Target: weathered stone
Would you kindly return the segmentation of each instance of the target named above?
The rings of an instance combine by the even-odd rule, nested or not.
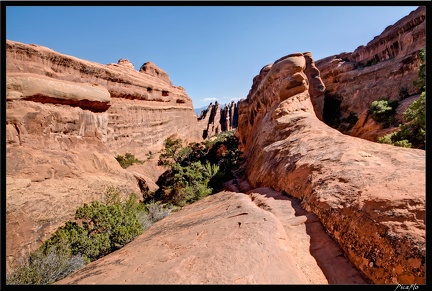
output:
[[[207,109],[202,111],[198,118],[198,122],[201,129],[203,133],[203,138],[205,139],[213,136],[224,131],[229,131],[233,130],[237,127],[238,119],[238,115],[237,104],[233,100],[230,104],[222,106],[216,101],[214,105],[210,103]]]
[[[344,258],[339,249],[327,235],[318,221],[313,215],[302,210],[295,201],[269,188],[252,189],[249,194],[223,191],[186,206],[153,225],[133,241],[122,248],[86,266],[80,270],[55,283],[56,285],[77,284],[329,284],[367,284],[356,269]]]
[[[317,215],[329,234],[335,239],[353,263],[367,276],[377,284],[391,284],[397,282],[404,283],[425,282],[425,154],[423,150],[401,148],[372,142],[344,135],[321,122],[316,116],[308,92],[322,92],[323,84],[318,84],[316,75],[311,77],[306,59],[310,57],[293,54],[276,61],[260,80],[259,84],[254,83],[248,97],[239,104],[239,124],[237,132],[246,161],[245,174],[253,187],[271,187],[278,191],[283,191],[299,199],[303,208]],[[414,268],[406,262],[408,257],[423,262],[420,268]],[[403,271],[400,275],[393,270],[398,265],[404,266]],[[286,84],[294,84],[287,91]],[[379,258],[383,259],[378,266],[376,262]],[[309,88],[314,84],[319,85],[314,89]],[[315,77],[315,82],[307,81]]]
[[[327,57],[316,61],[316,66],[320,72],[320,76],[326,88],[324,96],[310,96],[318,118],[330,125],[335,119],[342,121],[351,116],[359,117],[368,110],[372,102],[383,97],[393,100],[401,100],[400,94],[405,91],[409,96],[418,96],[419,90],[412,82],[418,80],[418,69],[420,65],[418,54],[426,45],[426,6],[419,6],[418,8],[392,25],[388,26],[381,34],[377,36],[366,45],[360,46],[350,54],[346,52],[336,55]],[[355,126],[343,123],[334,127],[344,133],[369,140],[376,141],[377,137],[385,135],[390,130],[381,126],[368,129],[370,116],[367,116],[366,121],[360,119]],[[397,115],[397,122],[402,123],[401,115]],[[392,126],[391,131],[397,130],[397,126]],[[416,99],[410,98],[411,103]]]
[[[140,193],[143,179],[151,190],[155,189],[157,174],[163,171],[149,155],[153,155],[161,149],[166,138],[175,134],[186,141],[201,141],[202,137],[190,98],[181,87],[172,86],[168,78],[153,63],[152,72],[160,72],[162,79],[147,73],[135,71],[131,63],[123,59],[117,64],[103,65],[60,54],[48,48],[6,40],[6,47],[6,114],[6,175],[8,182],[6,190],[6,244],[7,268],[21,256],[27,255],[41,244],[59,226],[73,217],[77,208],[96,199],[103,199],[103,192],[107,186],[119,187],[124,197],[132,192]],[[130,171],[121,168],[115,157],[128,152],[150,164],[137,167]],[[24,187],[17,187],[23,179],[30,182]]]

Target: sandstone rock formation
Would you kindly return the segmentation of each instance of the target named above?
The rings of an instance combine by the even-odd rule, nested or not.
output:
[[[174,213],[153,225],[140,236],[123,248],[90,264],[54,284],[60,285],[73,284],[329,284],[368,284],[357,270],[347,261],[333,241],[328,237],[315,215],[306,212],[300,208],[295,200],[287,197],[269,188],[250,189],[248,194],[224,191],[205,198]]]
[[[120,188],[125,195],[131,192],[139,193],[138,180],[149,178],[147,185],[154,188],[154,175],[162,171],[154,164],[134,167],[125,171],[114,158],[129,152],[141,160],[147,161],[148,155],[153,154],[162,148],[164,140],[173,134],[187,141],[201,141],[202,137],[191,101],[182,87],[173,86],[166,73],[151,63],[145,63],[138,72],[128,60],[122,59],[116,64],[102,65],[61,54],[44,47],[6,40],[6,47],[6,178],[6,244],[7,266],[19,256],[26,255],[40,245],[59,226],[74,215],[75,210],[84,203],[103,198],[104,189],[110,185]]]
[[[246,161],[244,170],[248,181],[231,181],[226,190],[192,204],[156,223],[128,245],[68,276],[56,284],[365,284],[371,282],[378,284],[425,284],[425,151],[394,147],[344,135],[322,122],[330,96],[345,96],[340,86],[326,84],[335,76],[343,79],[357,76],[355,65],[370,60],[366,49],[357,55],[341,54],[334,63],[326,63],[338,74],[327,73],[325,64],[321,74],[310,53],[297,53],[286,56],[263,68],[254,79],[248,97],[226,113],[217,105],[210,107],[198,123],[193,112],[192,103],[182,87],[173,86],[166,72],[147,62],[137,72],[128,60],[122,59],[116,64],[102,65],[59,54],[47,48],[6,41],[7,78],[6,99],[6,265],[37,247],[82,204],[101,197],[105,186],[115,185],[125,193],[140,191],[138,182],[154,190],[154,182],[161,170],[154,164],[135,165],[124,171],[113,157],[128,152],[143,160],[160,149],[166,137],[173,135],[188,141],[202,140],[204,128],[208,137],[222,129],[228,119],[234,127],[233,111],[238,110],[238,137]],[[381,83],[378,79],[383,76],[386,55],[378,53],[378,63],[363,69],[377,79],[376,89],[387,86],[394,77],[414,69],[412,60],[406,59],[407,67]],[[341,99],[340,106],[361,111],[362,102],[355,105]],[[409,38],[402,35],[395,53]],[[406,21],[401,31],[409,31],[411,21]],[[420,27],[425,20],[419,17],[417,23]],[[358,80],[371,80],[359,75]],[[421,29],[414,35],[423,36]]]
[[[178,86],[173,86],[167,73],[150,62],[145,63],[137,72],[128,60],[122,59],[116,64],[103,65],[96,63],[61,54],[45,47],[25,44],[8,40],[6,44],[7,80],[7,100],[18,99],[43,103],[64,104],[75,106],[95,112],[106,112],[109,119],[108,133],[105,141],[115,153],[123,154],[129,151],[142,159],[149,150],[162,148],[165,137],[176,133],[180,138],[189,141],[201,140],[201,136],[193,109],[192,102],[182,87]]]
[[[320,81],[319,71],[314,68],[311,53],[296,53],[284,57],[263,68],[255,78],[247,98],[239,103],[239,122],[237,132],[246,161],[245,174],[252,187],[271,187],[277,191],[281,191],[299,199],[302,207],[317,216],[326,230],[342,248],[349,259],[369,278],[376,284],[425,284],[425,151],[395,147],[345,135],[325,124],[317,118],[311,100],[323,93],[325,88]]]
[[[388,27],[365,46],[360,46],[352,53],[343,53],[315,61],[320,72],[322,80],[326,88],[325,94],[311,98],[318,118],[331,125],[344,133],[370,140],[375,141],[378,136],[382,136],[389,132],[398,128],[384,129],[367,115],[370,103],[383,97],[387,97],[391,100],[400,100],[400,92],[405,90],[408,95],[414,95],[418,94],[418,88],[413,85],[413,81],[418,80],[417,74],[420,63],[418,52],[426,46],[426,6],[419,6],[416,10]],[[356,116],[360,119],[354,127],[345,121],[351,116]]]
[[[229,104],[221,108],[220,104],[216,101],[214,105],[210,103],[207,109],[202,111],[198,118],[198,122],[202,129],[203,135],[203,139],[213,136],[223,131],[230,131],[237,128],[238,116],[237,103],[233,101]]]

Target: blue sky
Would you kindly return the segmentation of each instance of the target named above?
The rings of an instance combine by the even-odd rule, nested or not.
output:
[[[203,107],[216,100],[223,104],[246,97],[251,87],[253,77],[258,74],[262,67],[290,53],[311,51],[315,61],[342,52],[351,52],[361,45],[365,45],[386,28],[416,9],[418,6],[403,6],[394,1],[394,6],[291,6],[237,6],[71,6],[6,6],[6,39],[45,46],[61,53],[102,64],[115,63],[122,57],[132,62],[137,70],[146,62],[151,61],[168,73],[174,85],[184,87],[186,92],[193,101],[194,108]]]

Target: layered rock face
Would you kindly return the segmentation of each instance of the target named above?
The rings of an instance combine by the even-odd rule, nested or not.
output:
[[[164,139],[170,135],[175,134],[186,141],[192,141],[201,140],[201,135],[193,110],[192,101],[181,86],[173,86],[167,73],[150,62],[143,64],[139,71],[134,70],[133,64],[123,58],[116,64],[103,65],[60,54],[50,49],[44,47],[19,43],[7,40],[6,44],[7,58],[7,100],[23,100],[44,103],[65,104],[96,112],[106,112],[108,117],[108,127],[105,141],[115,153],[123,154],[128,151],[140,157],[144,157],[148,150],[156,150],[162,148]],[[48,88],[56,88],[51,93]]]
[[[310,53],[296,53],[284,57],[269,65],[265,66],[255,78],[247,99],[239,103],[239,122],[237,132],[242,150],[246,159],[245,173],[252,187],[269,187],[300,199],[302,208],[317,215],[326,230],[344,250],[346,256],[369,278],[376,284],[402,284],[425,283],[425,151],[395,147],[345,135],[328,126],[318,119],[311,101],[324,93],[325,89]]]
[[[116,155],[130,152],[142,160],[147,160],[147,152],[161,150],[165,139],[173,134],[187,141],[202,141],[202,136],[191,101],[183,88],[172,85],[167,74],[152,63],[145,63],[138,72],[129,61],[123,59],[117,64],[103,65],[60,54],[48,48],[6,40],[6,126],[6,252],[8,265],[18,257],[27,254],[36,248],[59,226],[74,215],[75,209],[95,199],[102,199],[105,188],[110,185],[118,187],[126,194],[131,192],[140,193],[134,172],[123,170],[115,159]]]
[[[386,96],[390,100],[401,100],[401,93],[413,96],[418,93],[418,88],[413,85],[413,81],[418,80],[418,70],[420,63],[418,54],[426,45],[426,6],[420,6],[414,11],[387,28],[366,45],[358,47],[354,52],[335,55],[316,61],[316,65],[320,72],[322,80],[326,87],[325,94],[312,99],[318,118],[335,127],[344,133],[374,141],[378,137],[396,129],[384,129],[368,116],[368,110],[372,102]],[[359,117],[357,123],[353,126],[346,122],[350,115]],[[402,117],[399,113],[397,121],[402,122]],[[410,99],[410,103],[416,99],[418,95]]]
[[[203,139],[210,137],[219,133],[223,131],[230,131],[236,128],[238,123],[238,114],[237,103],[233,101],[229,104],[221,108],[220,104],[216,101],[214,105],[210,103],[207,109],[202,111],[198,118],[198,122],[201,127],[203,134]]]

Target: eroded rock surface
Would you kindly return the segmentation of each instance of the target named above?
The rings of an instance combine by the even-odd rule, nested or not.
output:
[[[338,248],[325,232],[315,216],[302,210],[295,201],[269,188],[251,189],[248,194],[225,191],[212,195],[192,204],[154,224],[140,236],[121,249],[106,256],[61,280],[55,284],[251,284],[367,284],[360,274],[344,257]]]
[[[162,172],[155,164],[153,156],[151,166],[141,165],[126,171],[120,166],[115,157],[129,152],[144,161],[161,149],[166,138],[173,135],[188,141],[202,141],[202,136],[190,99],[183,88],[172,85],[168,75],[151,63],[145,63],[138,72],[127,59],[122,59],[116,64],[103,65],[60,54],[48,48],[6,40],[6,97],[6,163],[6,245],[7,267],[19,257],[28,255],[53,233],[59,225],[72,218],[77,208],[90,201],[103,199],[103,193],[107,186],[116,186],[126,195],[132,192],[140,194],[139,181],[146,181],[148,186],[154,190],[155,174]]]
[[[320,72],[322,80],[326,88],[324,96],[312,97],[312,101],[318,118],[333,126],[344,133],[374,141],[378,137],[394,130],[398,127],[393,126],[389,129],[383,128],[378,124],[367,114],[371,103],[385,96],[390,100],[401,100],[401,95],[415,96],[420,91],[412,82],[418,79],[418,69],[420,65],[418,54],[426,45],[426,6],[419,6],[418,8],[392,25],[388,26],[382,33],[365,45],[360,46],[353,52],[347,52],[317,60],[316,65]],[[350,124],[348,120],[351,115],[359,118],[356,124]],[[401,115],[397,115],[397,121],[402,122]],[[416,99],[411,98],[410,103]],[[335,119],[339,120],[336,124]]]
[[[224,131],[230,131],[236,129],[238,121],[238,116],[237,103],[233,101],[227,105],[222,107],[216,100],[215,104],[210,103],[207,109],[202,111],[198,118],[198,122],[202,130],[204,139],[215,135]]]
[[[325,124],[317,118],[310,99],[324,92],[325,88],[319,80],[320,76],[309,65],[313,63],[310,53],[296,53],[283,57],[272,64],[265,66],[255,78],[247,99],[239,103],[239,123],[237,132],[246,161],[245,173],[252,187],[271,187],[278,191],[283,191],[299,199],[304,209],[317,215],[326,230],[342,248],[350,260],[369,278],[376,284],[417,284],[425,282],[425,151],[395,147],[345,135]]]

